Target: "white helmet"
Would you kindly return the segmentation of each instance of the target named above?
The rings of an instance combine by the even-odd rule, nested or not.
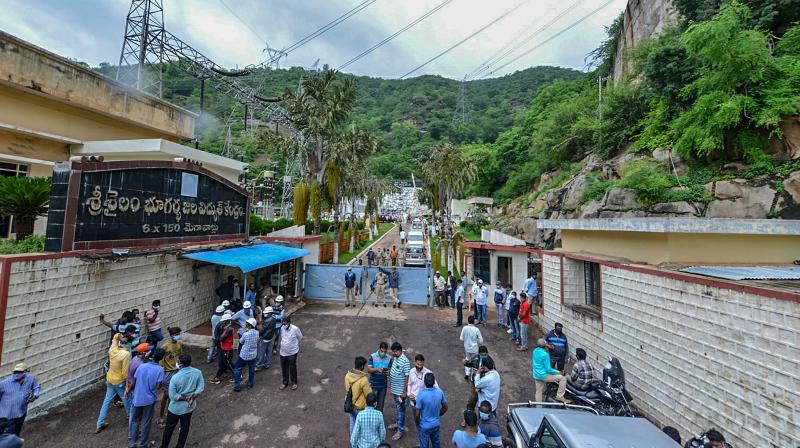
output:
[[[220,320],[221,322],[230,321],[231,319],[231,315],[229,314],[224,314],[221,318]]]
[[[215,310],[216,313],[223,313],[225,311],[225,307],[223,305],[219,305]]]
[[[245,301],[243,304],[243,308],[248,309],[252,307],[252,305],[250,301]]]
[[[224,300],[221,305],[227,308],[228,307],[230,306],[230,302],[228,300]]]
[[[257,322],[255,318],[250,318],[246,320],[247,324],[248,324],[252,327],[255,328],[257,324]]]
[[[284,297],[282,295],[279,295],[275,298],[275,302],[282,302],[284,301]]]
[[[271,306],[267,306],[263,311],[263,313],[264,315],[273,313],[274,310],[273,309]]]

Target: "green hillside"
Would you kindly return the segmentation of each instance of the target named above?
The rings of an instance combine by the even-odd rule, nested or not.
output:
[[[410,178],[414,163],[430,144],[442,141],[457,143],[493,143],[501,132],[510,128],[529,106],[541,87],[559,79],[568,81],[577,79],[583,75],[575,70],[544,66],[525,69],[503,77],[467,82],[467,124],[454,123],[453,118],[459,95],[459,81],[430,75],[403,80],[374,78],[365,76],[354,76],[358,91],[358,97],[350,120],[358,127],[372,132],[378,140],[379,150],[371,165],[373,171],[382,176],[398,179]],[[259,148],[246,136],[242,136],[244,110],[229,97],[215,90],[207,82],[205,100],[206,118],[199,123],[198,128],[202,135],[201,149],[217,153],[222,150],[227,133],[225,127],[230,118],[232,133],[235,143],[245,152],[245,160],[253,162],[260,154],[269,153],[269,148]],[[195,111],[199,110],[200,82],[174,63],[163,66],[163,99]],[[273,70],[260,70],[239,80],[259,89],[262,94],[272,97],[278,96],[287,89],[294,90],[305,70],[300,68]],[[117,68],[107,63],[95,69],[113,77]]]

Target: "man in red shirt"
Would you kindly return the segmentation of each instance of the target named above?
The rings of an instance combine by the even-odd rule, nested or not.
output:
[[[528,328],[530,321],[531,303],[531,298],[529,298],[525,292],[520,292],[521,303],[518,315],[520,328],[520,336],[521,340],[520,347],[517,348],[517,351],[528,351]]]

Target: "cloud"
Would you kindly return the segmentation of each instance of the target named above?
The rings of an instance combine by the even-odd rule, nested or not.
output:
[[[242,67],[266,60],[265,39],[272,48],[286,48],[358,4],[363,0],[224,0],[242,20],[238,19],[218,0],[164,0],[166,28],[224,67]],[[116,63],[119,58],[125,19],[130,3],[126,0],[4,0],[4,12],[0,17],[0,29],[67,57],[78,59],[96,65],[102,62]],[[382,77],[398,77],[462,39],[518,3],[520,0],[479,1],[475,0],[453,0],[450,4],[405,33],[347,68],[347,72]],[[326,33],[294,51],[281,62],[282,66],[310,66],[317,58],[333,67],[340,65],[437,5],[444,0],[376,0],[373,4]],[[461,78],[516,37],[530,34],[573,3],[554,0],[523,0],[524,4],[511,15],[415,74],[438,74],[453,78]],[[555,65],[583,69],[585,56],[604,38],[605,28],[625,5],[626,0],[614,0],[611,4],[579,25],[491,76],[497,76],[535,65]],[[581,0],[550,28],[523,45],[503,62],[546,39],[603,3],[603,0]]]

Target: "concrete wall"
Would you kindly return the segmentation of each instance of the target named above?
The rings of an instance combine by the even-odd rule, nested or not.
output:
[[[491,275],[489,287],[490,293],[490,305],[493,304],[492,299],[494,292],[494,285],[498,278],[498,257],[507,257],[511,258],[512,286],[513,290],[519,290],[527,277],[527,264],[528,256],[527,252],[520,252],[495,250],[490,253],[490,269]]]
[[[542,324],[547,330],[557,321],[563,322],[574,354],[575,347],[583,347],[595,364],[602,365],[608,355],[621,359],[631,393],[638,408],[661,423],[677,427],[685,437],[712,427],[720,429],[734,446],[783,447],[800,446],[800,301],[784,300],[726,288],[722,282],[715,286],[644,273],[614,265],[602,265],[602,318],[591,318],[560,303],[562,285],[565,302],[580,295],[579,262],[564,259],[564,285],[561,284],[561,256],[544,254],[544,313]]]
[[[162,327],[178,326],[186,330],[206,321],[211,313],[217,270],[213,267],[198,269],[196,282],[192,281],[192,261],[176,260],[174,254],[132,258],[118,262],[84,262],[75,257],[43,259],[8,263],[10,275],[0,370],[0,376],[7,377],[16,362],[25,361],[42,386],[42,396],[33,406],[39,407],[100,381],[110,339],[109,329],[98,322],[98,315],[103,312],[111,323],[120,317],[123,311],[138,307],[143,313],[156,298],[162,301]]]

